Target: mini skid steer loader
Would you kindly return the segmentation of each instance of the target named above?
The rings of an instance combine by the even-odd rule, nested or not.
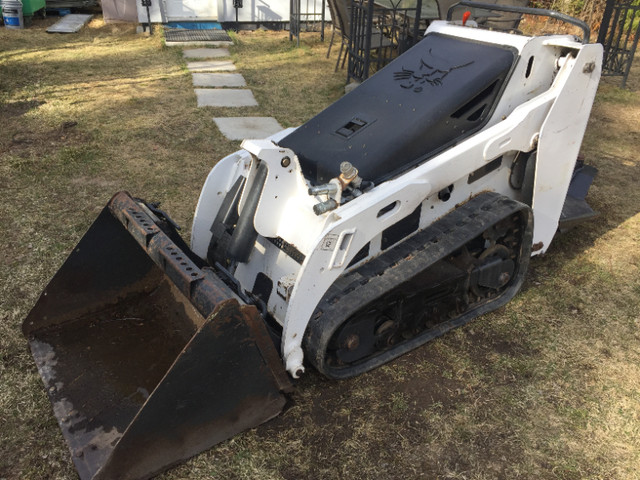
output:
[[[576,160],[600,77],[602,47],[588,42],[589,30],[583,22],[548,11],[461,2],[464,7],[553,16],[583,27],[583,40],[571,35],[528,36],[480,28],[472,22],[435,21],[422,41],[354,90],[297,129],[288,129],[265,140],[244,140],[241,150],[217,162],[206,180],[195,212],[190,249],[181,239],[168,216],[156,207],[122,192],[114,196],[46,288],[22,326],[81,479],[144,479],[221,441],[280,414],[292,382],[310,365],[329,378],[342,379],[366,372],[510,300],[521,287],[530,256],[545,252],[557,231],[595,214],[584,200],[596,170]]]

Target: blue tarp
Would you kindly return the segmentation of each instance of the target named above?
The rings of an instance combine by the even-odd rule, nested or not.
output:
[[[170,22],[164,25],[166,26],[164,27],[180,29],[197,30],[222,30],[221,24],[217,22]]]

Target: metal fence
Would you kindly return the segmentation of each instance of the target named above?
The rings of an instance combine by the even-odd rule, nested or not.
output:
[[[378,70],[412,46],[420,39],[419,35],[422,6],[422,0],[351,0],[351,23],[348,52],[349,56],[347,82],[354,80],[360,82],[368,78],[370,72]]]
[[[290,0],[290,5],[289,36],[290,42],[295,36],[298,47],[300,44],[300,33],[303,31],[311,31],[320,30],[321,41],[324,41],[325,15],[325,9],[326,1],[322,0],[319,7],[317,0]]]
[[[608,0],[604,13],[597,42],[602,44],[604,48],[603,75],[608,76],[622,76],[622,87],[625,87],[640,36],[640,2],[628,0]]]

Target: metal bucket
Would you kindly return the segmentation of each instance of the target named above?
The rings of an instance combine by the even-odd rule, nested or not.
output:
[[[20,1],[12,0],[2,0],[2,14],[4,23],[6,28],[11,29],[24,29],[23,6]]]
[[[283,364],[255,307],[244,304],[212,271],[198,268],[156,223],[151,213],[125,193],[118,194],[111,200],[46,288],[22,326],[81,479],[144,479],[240,432],[279,415],[285,403],[283,392],[291,388]]]

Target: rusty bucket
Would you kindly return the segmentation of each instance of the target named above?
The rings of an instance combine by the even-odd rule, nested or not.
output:
[[[115,195],[55,275],[24,322],[23,329],[81,479],[140,479],[149,477],[236,434],[279,415],[286,401],[285,392],[292,388],[273,343],[256,308],[243,303],[209,268],[199,268],[157,224],[152,213],[125,192]]]

